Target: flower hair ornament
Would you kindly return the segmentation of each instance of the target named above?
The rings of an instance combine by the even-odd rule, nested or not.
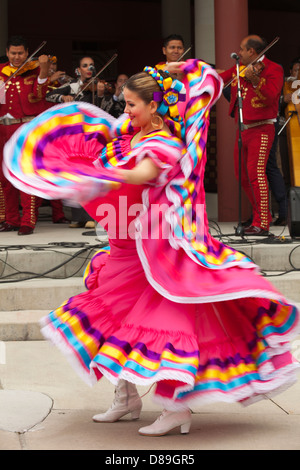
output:
[[[167,78],[160,74],[158,70],[147,65],[143,70],[155,79],[159,86],[161,91],[153,93],[153,100],[160,103],[157,109],[158,114],[165,117],[164,119],[167,123],[172,133],[182,140],[185,140],[185,129],[184,120],[180,114],[177,105],[178,101],[185,101],[186,97],[186,91],[184,85],[178,79],[173,79],[168,73]],[[165,76],[167,73],[165,70],[164,72]]]
[[[165,78],[160,74],[158,70],[149,66],[144,67],[144,71],[151,75],[156,81],[161,89],[161,91],[153,93],[153,100],[160,103],[157,112],[163,116],[169,111],[170,117],[174,119],[179,116],[179,113],[177,105],[178,101],[185,101],[186,97],[185,87],[180,81],[169,76]]]

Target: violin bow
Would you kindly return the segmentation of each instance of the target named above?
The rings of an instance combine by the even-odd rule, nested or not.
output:
[[[185,51],[184,51],[182,55],[178,58],[176,62],[178,62],[192,49],[192,45]]]
[[[4,86],[5,86],[7,82],[13,78],[19,72],[37,53],[38,52],[44,47],[47,42],[48,41],[43,41],[40,45],[25,61],[5,82],[4,81],[0,87],[1,90]]]
[[[100,74],[114,61],[118,55],[116,52],[109,60],[98,72],[95,76],[91,78],[81,90],[77,94],[74,99],[75,102],[78,97]]]
[[[277,43],[280,38],[279,36],[275,37],[273,41],[262,51],[261,52],[256,58],[243,69],[243,71],[245,71],[252,65],[260,59],[271,47]],[[224,87],[225,90],[236,78],[237,77],[233,77]]]

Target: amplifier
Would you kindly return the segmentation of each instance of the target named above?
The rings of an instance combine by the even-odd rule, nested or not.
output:
[[[288,226],[291,238],[300,237],[300,187],[291,187],[289,191],[289,195],[288,216]]]

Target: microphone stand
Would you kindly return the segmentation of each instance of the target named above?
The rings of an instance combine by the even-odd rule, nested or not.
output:
[[[242,102],[241,88],[240,79],[240,65],[239,58],[236,58],[237,78],[237,95],[238,101],[237,99],[238,107],[238,133],[239,131],[238,141],[239,161],[238,159],[239,165],[239,179],[238,183],[239,187],[239,196],[238,219],[238,225],[235,230],[237,236],[243,236],[243,228],[241,220],[241,204],[242,196],[241,179],[242,147],[242,132],[244,129],[243,117]]]

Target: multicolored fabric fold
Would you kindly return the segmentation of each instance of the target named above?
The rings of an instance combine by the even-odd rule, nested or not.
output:
[[[101,192],[105,194],[120,178],[111,171],[107,173],[104,168],[101,173],[95,167],[93,163],[98,157],[103,148],[111,141],[111,130],[114,118],[96,107],[83,102],[76,102],[57,105],[44,112],[28,123],[21,126],[6,145],[4,151],[4,162],[3,167],[5,175],[16,187],[26,193],[33,194],[46,199],[70,199],[78,202],[91,199]]]

